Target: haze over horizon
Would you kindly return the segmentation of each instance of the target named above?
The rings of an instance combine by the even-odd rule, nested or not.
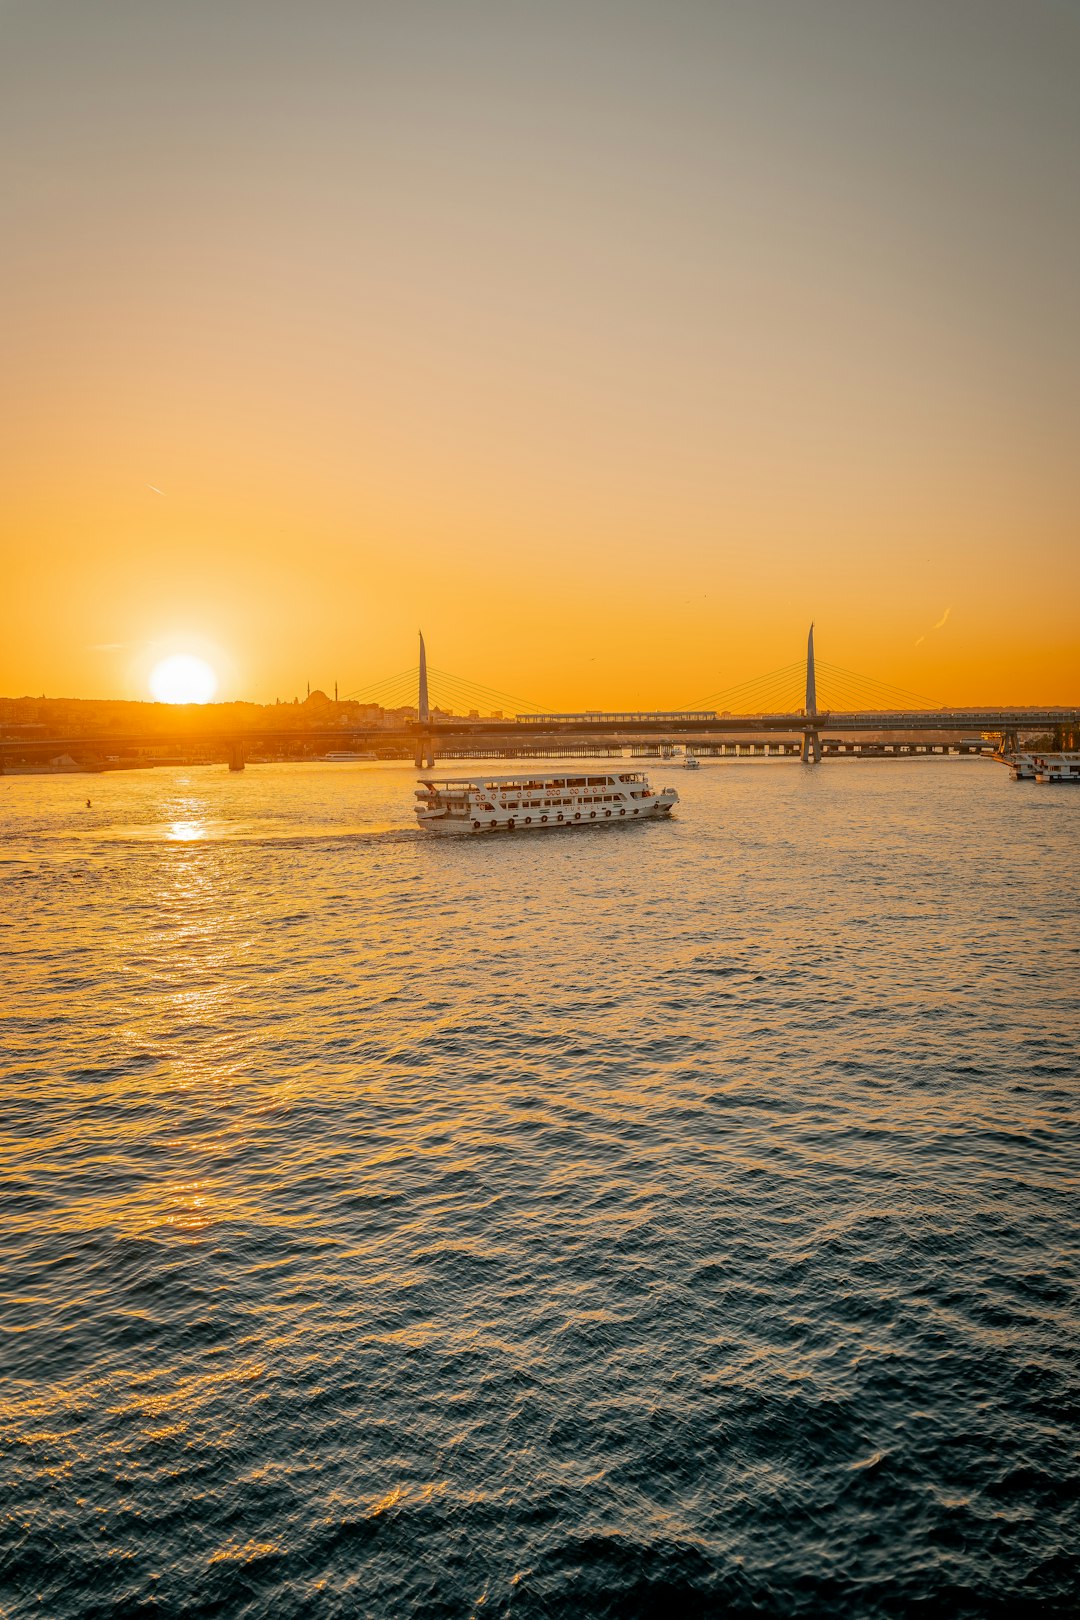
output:
[[[0,692],[147,699],[150,667],[170,653],[208,658],[225,700],[363,687],[412,663],[418,623],[439,666],[556,708],[677,705],[797,659],[815,618],[821,657],[947,703],[1070,702],[1080,689],[1074,604],[1080,584],[1080,327],[1075,266],[1080,260],[1080,13],[1057,3],[726,0],[724,4],[360,4],[37,2],[0,6],[0,161],[11,229],[0,278],[9,322],[1,477],[9,610],[0,651]]]

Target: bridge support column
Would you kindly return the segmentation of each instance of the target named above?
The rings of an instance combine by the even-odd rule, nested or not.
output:
[[[244,770],[246,761],[243,742],[234,742],[229,745],[228,756],[228,767],[230,772],[240,772]]]
[[[822,755],[820,735],[816,730],[807,730],[803,734],[800,758],[803,763],[816,763],[820,762]]]
[[[415,768],[419,770],[433,768],[435,763],[434,743],[432,738],[428,736],[421,736],[416,739],[414,755]]]

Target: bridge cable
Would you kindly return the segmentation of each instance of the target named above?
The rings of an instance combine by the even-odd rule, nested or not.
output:
[[[775,684],[783,680],[792,678],[798,671],[806,669],[802,660],[797,660],[790,664],[767,673],[721,689],[716,689],[700,699],[685,706],[687,710],[701,709],[719,702],[724,699],[740,702],[749,698],[759,689],[771,690]]]

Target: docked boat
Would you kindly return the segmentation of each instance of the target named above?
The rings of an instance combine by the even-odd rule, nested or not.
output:
[[[1035,780],[1040,783],[1056,783],[1067,782],[1080,783],[1080,752],[1062,752],[1060,753],[1037,756],[1035,762]]]
[[[541,775],[521,773],[514,775],[459,778],[420,778],[422,786],[416,790],[415,814],[421,829],[444,835],[523,830],[549,830],[668,816],[679,799],[673,787],[654,792],[644,772]]]
[[[1064,752],[1041,754],[1032,752],[1017,752],[999,756],[1008,765],[1012,781],[1026,780],[1044,783],[1073,782],[1080,781],[1080,752]]]

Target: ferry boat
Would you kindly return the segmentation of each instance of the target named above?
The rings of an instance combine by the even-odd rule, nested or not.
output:
[[[696,770],[701,768],[699,759],[691,752],[687,750],[683,763],[683,769],[688,770]]]
[[[460,778],[420,778],[422,786],[416,790],[415,814],[421,828],[439,835],[450,835],[521,830],[549,830],[668,816],[679,798],[673,787],[654,792],[642,771],[609,773],[491,776]]]
[[[1064,752],[1037,757],[1035,761],[1035,780],[1040,783],[1080,782],[1080,752]]]
[[[1031,752],[1018,752],[1000,756],[1009,767],[1011,779],[1015,781],[1022,780],[1037,781],[1041,783],[1080,781],[1080,752],[1065,752],[1046,754],[1038,754]]]

